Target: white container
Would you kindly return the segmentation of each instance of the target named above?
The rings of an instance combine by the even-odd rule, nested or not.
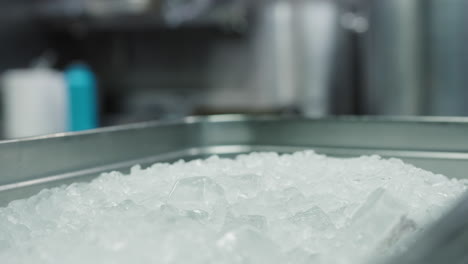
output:
[[[14,138],[25,137],[48,134],[67,131],[67,100],[66,83],[62,73],[51,69],[43,68],[10,70],[2,74],[1,83],[3,95],[2,97],[3,115],[4,122],[3,133],[6,138]]]

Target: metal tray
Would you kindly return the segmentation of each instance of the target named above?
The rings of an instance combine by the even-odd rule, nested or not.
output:
[[[376,154],[388,157],[397,157],[422,168],[456,178],[466,178],[468,166],[468,118],[407,118],[335,117],[319,119],[264,117],[250,117],[238,115],[222,115],[224,116],[189,117],[179,121],[169,122],[151,122],[99,129],[85,132],[58,134],[33,138],[0,142],[0,206],[6,205],[9,201],[27,197],[38,192],[42,189],[79,181],[87,181],[103,172],[114,170],[126,171],[134,164],[148,165],[157,162],[166,162],[181,159],[193,159],[215,154],[220,155],[233,155],[255,151],[291,152],[306,149],[313,149],[320,153],[336,156],[355,156],[369,154]]]
[[[0,142],[0,206],[6,205],[9,201],[30,196],[42,189],[79,181],[87,181],[106,171],[116,170],[125,171],[134,164],[146,165],[157,162],[199,158],[214,154],[228,156],[255,151],[265,151],[288,152],[306,149],[314,149],[320,153],[344,157],[368,154],[377,154],[388,157],[397,157],[422,168],[457,178],[468,178],[468,118],[403,118],[337,117],[317,119],[264,117],[249,117],[237,115],[226,116],[191,117],[175,122],[153,122],[100,129],[87,132],[59,134],[27,139]],[[468,258],[466,247],[468,238],[468,194],[457,206],[425,233],[402,255],[387,261],[383,264],[448,263],[465,263]]]

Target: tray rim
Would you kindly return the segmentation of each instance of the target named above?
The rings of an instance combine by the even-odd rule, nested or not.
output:
[[[228,122],[257,121],[281,121],[338,122],[367,123],[387,123],[439,124],[447,124],[468,125],[468,117],[438,116],[375,116],[367,115],[363,116],[351,115],[335,115],[320,117],[313,117],[290,115],[278,116],[280,115],[256,115],[234,114],[222,114],[220,115],[209,115],[203,116],[197,115],[193,115],[185,117],[165,120],[156,120],[111,126],[107,126],[83,131],[64,132],[35,136],[12,139],[6,139],[0,140],[0,148],[2,144],[15,143],[25,141],[33,141],[54,138],[85,135],[107,132],[112,132],[136,129],[142,129],[150,127],[159,127],[171,125],[190,124],[208,122],[215,122],[219,123]]]

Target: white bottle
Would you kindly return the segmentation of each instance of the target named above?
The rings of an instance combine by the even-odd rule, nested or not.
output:
[[[52,69],[40,67],[39,68],[10,70],[4,73],[1,78],[3,115],[4,124],[3,135],[7,138],[12,138],[27,137],[67,131],[67,93],[66,84],[63,73]]]

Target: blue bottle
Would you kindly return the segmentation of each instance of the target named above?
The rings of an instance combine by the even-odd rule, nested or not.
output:
[[[98,126],[97,87],[95,76],[89,67],[82,63],[74,63],[65,70],[65,76],[68,87],[68,105],[69,113],[68,117],[69,129],[71,131],[78,131],[96,128]]]

